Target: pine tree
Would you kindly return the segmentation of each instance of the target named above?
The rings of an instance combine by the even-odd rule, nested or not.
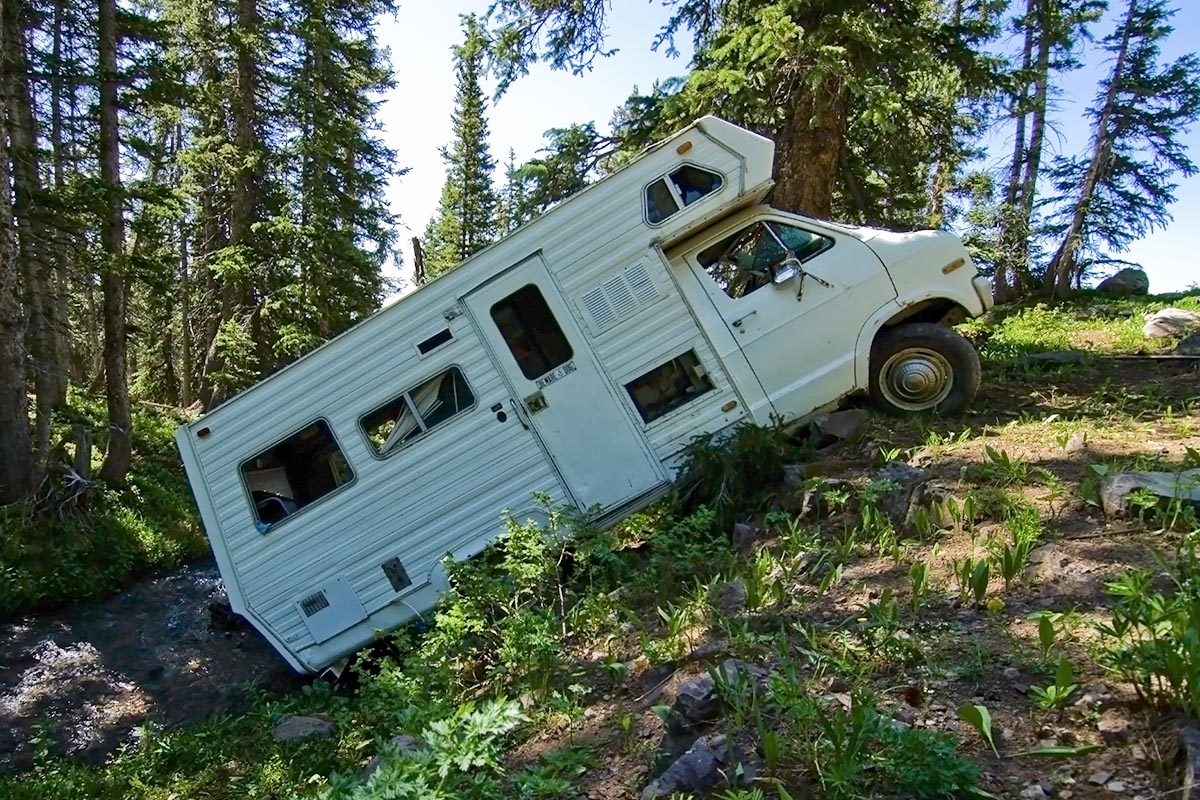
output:
[[[1171,218],[1168,208],[1173,201],[1176,175],[1191,176],[1197,171],[1180,136],[1200,117],[1200,58],[1190,53],[1168,64],[1160,64],[1161,44],[1173,31],[1170,20],[1174,13],[1166,0],[1128,0],[1125,15],[1115,30],[1103,40],[1103,49],[1110,54],[1112,68],[1100,85],[1095,104],[1087,113],[1092,122],[1092,144],[1087,158],[1060,158],[1054,166],[1054,182],[1060,192],[1075,199],[1060,211],[1060,243],[1043,278],[1043,292],[1064,297],[1102,248],[1120,251],[1151,230],[1163,227]]]
[[[480,21],[473,15],[463,15],[464,43],[453,48],[457,85],[453,117],[453,142],[442,154],[447,166],[447,174],[436,215],[427,226],[423,246],[427,277],[433,278],[447,271],[491,242],[496,236],[496,209],[498,200],[491,181],[495,163],[489,152],[486,102],[481,85],[488,42]]]

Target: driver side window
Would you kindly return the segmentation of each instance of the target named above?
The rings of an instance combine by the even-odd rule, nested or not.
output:
[[[701,251],[697,257],[700,264],[719,287],[731,298],[741,298],[773,282],[780,264],[791,256],[803,263],[833,246],[833,240],[825,236],[778,222],[758,222]]]

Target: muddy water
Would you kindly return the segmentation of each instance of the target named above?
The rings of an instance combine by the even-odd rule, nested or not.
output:
[[[216,712],[234,712],[247,707],[256,688],[285,692],[301,682],[253,630],[218,614],[215,619],[210,607],[222,589],[215,564],[188,566],[174,573],[147,580],[104,602],[51,615],[0,623],[0,771],[20,770],[32,764],[32,737],[49,735],[54,752],[78,756],[96,764],[135,736],[136,729],[145,724],[166,728],[197,722]]]

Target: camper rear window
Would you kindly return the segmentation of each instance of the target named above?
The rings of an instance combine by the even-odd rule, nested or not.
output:
[[[335,439],[327,422],[319,420],[242,464],[241,473],[251,496],[256,520],[261,529],[276,523],[325,496],[353,479],[353,473]]]
[[[645,190],[646,214],[648,222],[652,225],[660,224],[683,208],[720,189],[723,184],[723,178],[720,174],[691,165],[685,165],[650,184]]]
[[[459,368],[452,367],[404,392],[389,402],[364,416],[361,420],[362,428],[377,455],[385,455],[474,406],[475,397]]]

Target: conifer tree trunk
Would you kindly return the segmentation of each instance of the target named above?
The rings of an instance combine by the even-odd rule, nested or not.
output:
[[[1082,239],[1083,227],[1104,166],[1111,157],[1115,138],[1111,123],[1133,31],[1132,21],[1138,10],[1138,0],[1130,0],[1123,24],[1123,32],[1110,75],[1104,101],[1093,132],[1092,151],[1070,222],[1061,242],[1043,277],[1042,291],[1046,296],[1065,297],[1070,293],[1073,280],[1076,276],[1077,255]]]
[[[50,443],[51,418],[55,395],[52,377],[61,367],[54,362],[51,336],[54,301],[50,296],[51,272],[48,256],[48,241],[43,211],[40,207],[42,193],[37,137],[26,55],[25,8],[18,0],[7,0],[3,21],[7,71],[6,92],[9,108],[8,129],[11,145],[13,195],[13,209],[18,229],[17,245],[19,262],[25,273],[25,291],[29,312],[29,332],[35,400],[35,483],[46,466]]]
[[[3,101],[0,105],[0,432],[0,505],[20,500],[29,493],[32,485],[33,469],[27,407],[24,342],[26,321],[21,299],[16,234],[13,223],[8,144],[8,103]],[[9,85],[9,66],[7,37],[0,36],[0,68],[3,72],[3,86]],[[0,0],[0,18],[7,18],[9,0]]]
[[[102,279],[104,330],[104,361],[108,423],[108,442],[100,477],[111,482],[122,481],[128,470],[132,453],[131,420],[127,373],[125,276],[123,267],[124,233],[122,193],[119,165],[119,136],[117,98],[117,33],[115,0],[99,0],[99,152],[100,174],[105,193],[105,208],[101,231],[101,243],[105,258]]]
[[[1029,78],[1033,63],[1033,52],[1035,41],[1035,14],[1039,0],[1027,0],[1024,38],[1022,54],[1020,91],[1014,101],[1016,124],[1013,153],[1005,196],[1006,214],[1003,233],[1003,256],[997,268],[993,283],[994,300],[998,303],[1008,302],[1021,296],[1028,288],[1028,265],[1020,260],[1019,254],[1028,252],[1029,218],[1021,215],[1020,210],[1025,206],[1022,191],[1022,166],[1028,162],[1026,132],[1031,112],[1029,105]]]
[[[791,112],[777,139],[776,180],[772,204],[783,209],[825,219],[830,217],[847,124],[849,93],[843,78],[830,75],[817,90],[807,87],[796,93],[791,104]]]

